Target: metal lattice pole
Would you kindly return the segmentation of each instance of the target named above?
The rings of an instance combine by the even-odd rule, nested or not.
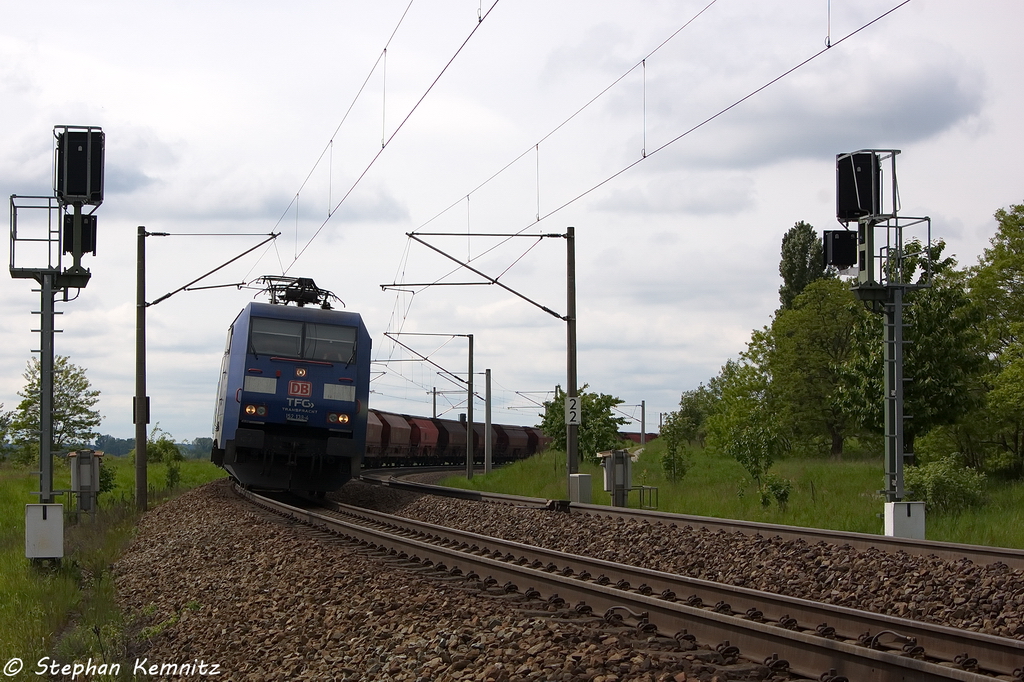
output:
[[[905,441],[904,434],[903,326],[903,287],[893,286],[889,290],[890,296],[885,308],[885,379],[884,383],[885,397],[884,430],[885,434],[885,479],[886,487],[884,492],[887,502],[901,501],[904,496],[903,462]]]
[[[40,503],[49,504],[54,503],[52,446],[53,440],[53,416],[52,412],[54,373],[54,299],[55,291],[53,286],[56,275],[45,273],[40,276],[41,288],[41,322],[40,331],[41,335],[40,356],[40,438],[39,442],[40,458]]]

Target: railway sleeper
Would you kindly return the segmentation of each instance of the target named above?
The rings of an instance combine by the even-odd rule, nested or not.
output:
[[[897,651],[909,658],[923,658],[926,652],[914,639],[891,630],[884,630],[876,634],[865,633],[859,639],[861,645],[882,651]],[[813,628],[801,628],[796,620],[785,615],[776,623],[786,629],[812,632],[829,639],[835,638],[835,630],[824,622]],[[719,660],[708,657],[711,652],[722,658],[721,666],[729,664],[731,655],[739,656],[739,650],[731,651],[727,642],[719,645],[718,651],[695,654],[695,658],[702,661]],[[977,671],[978,662],[966,653],[957,656],[953,666],[971,672]],[[657,637],[657,628],[651,629],[642,621],[628,629],[633,637],[640,636]],[[531,563],[524,557],[518,557],[518,563],[553,572],[554,566],[549,563],[547,567],[537,559]],[[842,682],[848,678],[836,674],[835,670],[830,670],[819,677],[825,682]],[[774,670],[777,665],[780,673],[786,662],[776,657],[766,660],[765,666]],[[616,618],[608,618],[608,624],[614,627],[625,623],[621,613],[613,606]],[[542,595],[531,586],[523,595],[516,595],[521,599],[535,599]],[[713,609],[720,613],[735,615],[727,603],[719,602]],[[508,595],[518,593],[518,587],[510,581],[504,585],[503,592]],[[676,637],[677,646],[696,646],[696,642]],[[556,611],[564,606],[564,602],[554,604],[550,597],[547,604]],[[596,581],[605,586],[612,581],[602,574]],[[621,580],[615,586],[621,589],[629,589],[629,581]],[[1024,674],[1019,667],[1014,673],[1014,679],[1024,680]],[[753,615],[764,617],[760,612],[748,610],[747,617],[754,621]],[[687,601],[692,605],[703,606],[698,596]],[[438,563],[433,569],[438,572],[446,571],[444,564]],[[429,567],[434,564],[428,559],[420,562],[420,566]],[[364,543],[373,550],[382,549],[371,543]],[[638,617],[636,613],[625,609],[631,616]],[[644,594],[650,593],[642,591],[642,586],[637,590]],[[488,585],[482,581],[486,590]],[[767,665],[770,659],[773,665]]]

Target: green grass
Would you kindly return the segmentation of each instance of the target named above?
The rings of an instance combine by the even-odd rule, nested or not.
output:
[[[26,663],[26,670],[35,670],[35,661],[46,655],[65,662],[88,659],[120,662],[123,624],[117,603],[110,567],[133,535],[137,514],[134,509],[134,466],[127,458],[105,457],[103,465],[115,470],[117,488],[100,496],[100,508],[95,518],[85,514],[77,521],[71,513],[65,517],[65,557],[60,566],[34,567],[25,557],[25,505],[39,501],[31,492],[38,489],[38,477],[30,472],[38,466],[26,467],[0,463],[0,661],[20,656]],[[181,488],[188,488],[226,475],[208,461],[181,461]],[[150,507],[173,493],[166,490],[166,465],[153,463],[148,469]],[[54,489],[70,488],[70,472],[66,465],[55,464]],[[62,495],[56,501],[69,505]]]
[[[883,466],[881,457],[866,459],[849,458],[843,461],[792,458],[777,462],[772,471],[794,483],[786,509],[774,504],[763,508],[752,480],[737,461],[709,455],[698,449],[687,452],[691,467],[681,482],[669,482],[660,465],[665,443],[655,439],[633,465],[633,485],[657,486],[660,511],[808,527],[882,534],[883,499],[876,493],[883,486]],[[952,516],[929,512],[926,523],[927,539],[983,545],[1024,548],[1024,483],[989,481],[987,505]],[[442,483],[455,487],[547,498],[567,499],[565,453],[551,450],[469,481],[462,477],[450,477]],[[592,475],[593,504],[610,504],[609,494],[602,491],[603,469],[597,465],[583,463],[579,472]],[[640,506],[637,493],[630,493],[630,507]]]
[[[104,466],[111,465],[115,471],[115,489],[111,492],[103,494],[100,499],[101,506],[108,506],[123,502],[128,503],[134,500],[135,482],[135,470],[134,463],[126,457],[108,457],[104,457]],[[225,471],[208,460],[187,459],[180,461],[180,478],[177,488],[184,490],[193,488],[215,479],[227,476]],[[165,495],[167,488],[167,466],[162,463],[149,463],[147,467],[148,496],[150,503],[155,496]],[[69,481],[65,487],[70,487]]]
[[[990,481],[987,486],[987,502],[984,507],[971,512],[954,515],[933,515],[926,517],[926,529],[929,538],[943,539],[957,538],[951,541],[991,546],[1024,548],[1024,485],[1017,483],[995,482]]]

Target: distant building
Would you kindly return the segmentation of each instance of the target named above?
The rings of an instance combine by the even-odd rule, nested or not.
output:
[[[641,441],[641,434],[638,432],[618,432],[618,437],[623,440],[629,440],[639,444]],[[650,442],[659,437],[659,434],[655,433],[647,433],[645,440],[646,442]]]

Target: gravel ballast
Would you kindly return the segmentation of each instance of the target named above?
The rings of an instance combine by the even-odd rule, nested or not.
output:
[[[721,532],[604,517],[569,514],[404,493],[352,481],[333,495],[334,499],[437,524],[547,548],[759,590],[1024,640],[1024,572],[1000,564],[984,565],[875,550],[858,550],[851,547]]]
[[[177,674],[148,675],[149,679],[301,680],[473,680],[503,682],[534,680],[584,680],[588,682],[662,682],[751,680],[768,678],[767,667],[731,660],[665,636],[641,636],[632,628],[616,628],[594,617],[576,616],[515,595],[485,593],[462,579],[442,578],[387,562],[349,543],[272,518],[236,497],[225,480],[189,492],[148,512],[140,522],[138,535],[114,568],[119,596],[135,646],[129,655],[144,666],[177,666]]]

